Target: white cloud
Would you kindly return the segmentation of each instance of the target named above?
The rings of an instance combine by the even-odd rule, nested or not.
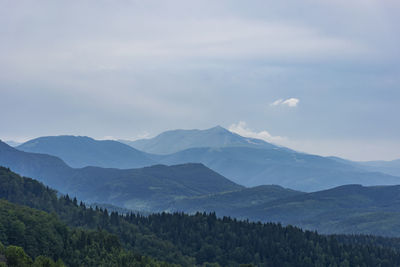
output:
[[[299,99],[295,98],[290,98],[282,102],[282,105],[288,105],[290,107],[296,107],[299,102]]]
[[[233,132],[242,136],[247,137],[259,139],[269,142],[279,144],[287,140],[287,138],[286,137],[276,136],[271,135],[268,131],[264,130],[259,132],[253,131],[252,129],[248,128],[246,122],[242,121],[241,121],[236,124],[232,124],[229,128],[229,131]]]
[[[280,105],[283,101],[283,99],[279,99],[270,104],[273,106],[277,106]]]
[[[145,132],[140,133],[135,136],[132,138],[129,139],[132,141],[143,139],[149,139],[153,137],[154,137],[154,136],[150,134],[151,133],[145,131]]]
[[[114,137],[114,136],[104,136],[97,139],[98,140],[111,140],[116,141],[119,139]]]
[[[289,98],[285,100],[283,99],[279,99],[270,104],[272,105],[270,106],[274,106],[285,105],[289,107],[296,107],[300,101],[299,99],[295,98]]]

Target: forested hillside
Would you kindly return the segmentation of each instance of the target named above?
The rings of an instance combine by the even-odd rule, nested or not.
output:
[[[295,227],[284,227],[279,224],[269,223],[253,223],[226,218],[218,218],[213,214],[198,213],[190,216],[180,213],[168,214],[164,213],[147,216],[140,216],[133,214],[122,216],[114,212],[110,213],[106,210],[88,208],[83,204],[67,196],[58,199],[54,191],[31,179],[22,178],[5,168],[0,168],[0,197],[16,203],[30,206],[31,208],[15,206],[4,201],[5,211],[10,213],[7,207],[12,205],[14,210],[27,214],[38,214],[50,226],[44,228],[68,229],[54,216],[30,209],[35,208],[54,213],[73,229],[60,231],[68,237],[80,232],[94,235],[93,239],[103,244],[91,252],[99,256],[103,246],[109,245],[108,240],[116,247],[110,251],[117,254],[107,255],[111,261],[123,254],[125,258],[131,255],[118,246],[119,242],[128,250],[157,259],[186,266],[202,265],[207,262],[227,266],[237,266],[241,264],[251,264],[262,266],[391,266],[400,264],[400,255],[397,251],[398,240],[371,237],[367,240],[361,236],[346,236],[346,239],[330,236],[322,236],[310,231],[303,231]],[[7,245],[21,245],[31,257],[48,253],[54,258],[61,257],[55,252],[46,252],[46,246],[39,250],[33,250],[23,243],[26,235],[3,235],[1,241]],[[70,261],[82,259],[92,260],[81,255],[69,254]],[[78,251],[91,251],[91,244],[84,243]],[[24,215],[9,215],[20,218],[25,223]],[[95,231],[79,230],[75,228],[98,229]],[[19,236],[17,240],[9,240],[9,236]],[[77,266],[66,259],[64,263]],[[115,238],[107,233],[115,234],[119,239]],[[61,227],[49,227],[54,224]],[[93,240],[85,237],[83,240]],[[57,251],[57,245],[52,249]],[[79,237],[72,240],[81,240]],[[57,233],[55,229],[51,233]]]
[[[5,200],[0,200],[0,242],[8,247],[4,251],[4,255],[9,266],[29,266],[34,263],[32,259],[35,259],[36,264],[44,260],[43,257],[47,257],[49,262],[56,261],[61,267],[63,262],[68,266],[136,266],[142,263],[152,263],[156,264],[156,262],[146,257],[126,251],[121,245],[117,237],[103,230],[87,230],[76,228],[72,229],[68,227],[54,215],[28,207],[13,204]],[[23,250],[28,254],[24,255]]]

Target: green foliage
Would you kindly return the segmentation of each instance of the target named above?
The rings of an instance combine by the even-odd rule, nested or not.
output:
[[[32,260],[25,252],[21,247],[15,246],[8,246],[6,249],[5,254],[7,265],[11,267],[27,267],[31,265],[32,264]]]
[[[42,255],[56,260],[61,258],[68,266],[126,266],[138,264],[153,266],[165,265],[142,255],[149,256],[156,259],[185,266],[313,266],[400,266],[400,255],[397,251],[400,240],[368,236],[322,236],[314,232],[304,231],[295,227],[271,223],[254,223],[232,219],[228,217],[217,218],[216,214],[197,213],[193,215],[178,213],[170,214],[164,213],[145,216],[130,214],[123,216],[115,212],[109,212],[105,209],[89,208],[75,199],[71,199],[68,195],[57,199],[54,192],[38,183],[41,188],[38,194],[29,194],[30,200],[24,199],[24,187],[20,185],[11,187],[6,184],[0,185],[15,190],[20,190],[18,199],[12,198],[14,202],[29,205],[33,208],[14,205],[6,201],[0,201],[0,240],[7,245],[20,244],[32,258]],[[45,201],[39,199],[48,194],[57,201]],[[9,170],[0,168],[0,175],[12,174]],[[53,214],[38,211],[31,208],[42,209]],[[60,222],[59,218],[70,226],[68,227]],[[41,229],[36,229],[34,225],[40,225]],[[34,231],[42,231],[37,236]]]
[[[56,215],[23,206],[16,205],[4,200],[0,200],[0,220],[1,242],[7,245],[5,252],[8,266],[30,266],[33,264],[31,258],[36,258],[34,264],[49,264],[49,266],[62,266],[62,260],[69,266],[131,266],[147,262],[157,265],[152,259],[126,251],[121,245],[117,237],[103,230],[88,230],[76,228],[71,229],[59,220]],[[53,258],[58,262],[54,263]]]
[[[60,259],[56,262],[54,262],[51,258],[43,256],[39,256],[37,257],[36,257],[34,262],[32,266],[33,267],[63,267],[65,266],[61,259]]]

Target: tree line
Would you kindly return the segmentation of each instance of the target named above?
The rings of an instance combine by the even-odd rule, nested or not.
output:
[[[56,261],[61,258],[67,266],[76,266],[89,264],[92,256],[100,265],[103,260],[116,266],[129,266],[124,264],[134,260],[138,264],[146,261],[150,264],[176,264],[184,266],[306,266],[400,266],[399,239],[354,235],[324,236],[312,231],[304,231],[294,226],[284,226],[274,223],[258,223],[242,221],[227,217],[219,218],[213,213],[198,213],[191,215],[180,213],[162,213],[146,216],[132,213],[124,215],[106,209],[88,207],[83,203],[66,195],[58,198],[55,191],[32,179],[21,177],[5,168],[0,168],[0,197],[14,203],[30,207],[33,212],[22,206],[15,208],[22,214],[39,212],[45,221],[35,217],[34,222],[50,229],[57,229],[61,232],[49,230],[47,235],[54,236],[55,240],[64,240],[63,247],[54,246],[50,248],[29,245],[18,232],[24,232],[26,238],[27,229],[14,223],[13,234],[0,235],[0,241],[8,246],[17,245],[23,248],[30,257],[34,258],[42,255]],[[32,240],[41,239],[33,234]],[[3,201],[1,205],[10,205]],[[9,240],[10,236],[15,239]]]

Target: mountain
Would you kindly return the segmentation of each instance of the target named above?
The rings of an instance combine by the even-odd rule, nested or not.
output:
[[[55,190],[48,188],[34,179],[22,177],[0,166],[0,266],[47,266],[51,267],[74,266],[173,266],[165,263],[158,263],[142,254],[138,254],[138,251],[129,251],[123,247],[118,237],[104,230],[105,225],[101,223],[106,220],[109,226],[110,216],[101,210],[94,210],[83,205],[78,206],[77,202],[67,197],[57,197]],[[143,243],[150,244],[157,248],[156,242],[169,245],[161,240],[153,241],[143,232],[141,236],[137,235],[137,240]],[[89,223],[82,227],[78,224],[85,218]],[[3,258],[7,261],[8,265],[2,265]],[[131,227],[131,231],[138,233]],[[112,217],[116,218],[113,212]],[[142,245],[142,249],[147,246]],[[53,260],[57,261],[56,265]]]
[[[42,137],[30,140],[16,147],[19,150],[27,152],[47,154],[59,157],[70,166],[75,168],[79,168],[87,166],[94,166],[110,168],[120,168],[124,169],[148,166],[156,164],[146,153],[137,150],[129,146],[116,141],[106,140],[99,141],[88,137],[80,136],[50,136],[46,137]]]
[[[300,195],[305,193],[289,189],[274,185],[265,185],[249,188],[244,188],[240,190],[228,192],[219,193],[179,199],[170,203],[168,210],[171,211],[182,211],[190,213],[201,212],[205,211],[210,212],[215,212],[220,216],[228,216],[237,217],[236,210],[244,208],[250,207],[280,199],[285,199],[294,196]]]
[[[400,159],[389,161],[360,161],[360,162],[348,160],[336,157],[329,157],[329,158],[342,163],[350,165],[360,170],[362,170],[370,172],[379,172],[395,176],[400,176]]]
[[[238,146],[245,146],[269,148],[274,148],[276,146],[258,139],[243,137],[237,134],[231,132],[221,126],[217,126],[206,130],[178,130],[166,131],[151,139],[144,139],[133,141],[120,140],[123,142],[135,148],[148,153],[159,154],[169,154],[190,148],[203,147],[215,147]]]
[[[361,162],[357,162],[360,166],[366,170],[371,171],[380,172],[396,176],[400,176],[400,159],[396,159],[398,160],[388,161],[377,161]]]
[[[193,164],[189,163],[180,165],[170,166],[158,165],[137,169],[129,169],[125,170],[113,169],[105,169],[97,167],[86,167],[82,169],[76,169],[72,178],[64,192],[72,192],[87,202],[94,202],[107,203],[126,208],[141,211],[159,211],[164,210],[168,202],[185,197],[216,193],[241,189],[243,187],[236,184],[201,164]]]
[[[164,132],[154,138],[135,141],[128,143],[134,147],[152,154],[148,154],[152,159],[160,163],[170,165],[194,162],[201,163],[239,184],[249,187],[268,184],[274,184],[293,189],[308,192],[322,190],[346,184],[381,185],[389,185],[400,184],[400,178],[392,175],[380,173],[373,169],[369,170],[364,167],[346,160],[336,158],[324,157],[297,152],[286,148],[273,145],[261,140],[243,137],[218,126],[207,130],[177,130]]]
[[[244,208],[240,210],[236,210],[236,216],[240,218],[248,218],[252,220],[269,221],[278,221],[284,224],[292,224],[307,229],[312,229],[322,233],[366,234],[370,234],[386,236],[400,236],[400,186],[378,186],[366,187],[359,185],[347,185],[327,190],[294,196]]]
[[[38,180],[52,187],[62,191],[65,183],[73,174],[74,170],[57,157],[43,154],[23,152],[12,147],[1,141],[0,142],[0,166],[4,166],[9,167],[20,174],[26,176],[34,177]]]
[[[18,142],[10,140],[8,141],[6,141],[4,142],[13,147],[14,147],[18,146],[22,144],[21,142]]]
[[[215,212],[219,216],[228,216],[246,220],[268,222],[280,222],[286,225],[294,225],[305,229],[314,230],[326,234],[368,234],[400,237],[400,186],[380,186],[366,187],[359,185],[346,185],[331,189],[310,193],[304,193],[275,186],[262,186],[224,193],[180,199],[171,204],[170,210],[193,213],[198,211],[203,212]]]
[[[178,130],[165,132],[152,139],[135,141],[138,148],[161,154],[152,154],[140,151],[127,145],[114,141],[98,141],[88,137],[64,136],[42,137],[27,142],[17,147],[22,151],[48,154],[59,157],[68,164],[74,167],[95,166],[99,167],[128,169],[142,167],[157,164],[176,165],[190,163],[201,163],[237,183],[248,187],[269,184],[274,184],[293,189],[308,192],[326,189],[346,184],[381,185],[387,185],[400,184],[400,178],[377,172],[376,169],[343,159],[331,157],[323,157],[301,153],[282,147],[275,146],[261,140],[243,137],[218,126],[207,130]],[[170,154],[162,154],[172,151],[182,149],[187,147],[193,147]]]
[[[235,147],[206,148],[192,148],[159,158],[158,161],[164,164],[181,164],[187,162],[198,162],[203,164],[235,182],[245,186],[255,186],[267,184],[274,184],[289,188],[306,192],[316,191],[330,188],[346,184],[381,185],[391,185],[400,184],[400,177],[397,177],[385,174],[368,172],[351,164],[347,164],[334,159],[297,152],[281,148],[275,147],[271,149],[254,147]]]
[[[143,216],[132,214],[122,216],[112,211],[110,215],[106,210],[92,209],[67,196],[57,197],[54,191],[32,179],[20,177],[6,168],[0,167],[0,198],[5,199],[0,201],[0,263],[5,258],[10,266],[30,266],[29,259],[23,250],[15,245],[22,246],[29,256],[36,257],[34,266],[56,266],[42,256],[63,260],[70,266],[171,266],[167,263],[174,263],[180,266],[396,266],[400,265],[399,239],[369,236],[345,235],[324,236],[291,226],[284,227],[274,223],[253,223],[246,221],[239,221],[227,217],[217,218],[214,214],[197,213],[193,215],[179,213],[169,214],[165,213]],[[26,260],[27,264],[16,264],[22,260]],[[148,256],[165,262],[156,262]]]
[[[141,211],[153,211],[161,209],[170,201],[180,198],[220,192],[239,190],[243,187],[232,182],[201,164],[184,164],[176,166],[169,166],[157,165],[143,168],[122,170],[109,168],[89,167],[73,169],[56,157],[48,155],[20,151],[0,141],[0,165],[8,167],[25,176],[33,177],[58,190],[63,193],[68,193],[76,196],[85,201],[111,204],[125,208]]]

